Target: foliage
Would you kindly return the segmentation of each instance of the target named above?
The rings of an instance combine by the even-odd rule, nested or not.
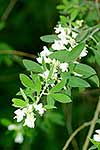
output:
[[[92,1],[79,1],[74,0],[70,1],[66,0],[62,0],[61,4],[57,6],[60,14],[60,18],[53,32],[50,36],[50,32],[48,35],[42,36],[39,38],[44,42],[49,43],[48,47],[44,46],[42,52],[38,55],[34,61],[33,60],[23,59],[23,64],[27,71],[27,76],[26,73],[22,73],[19,75],[22,85],[19,92],[17,92],[16,97],[12,99],[13,105],[18,110],[14,111],[15,115],[14,119],[17,119],[17,124],[14,120],[14,123],[6,119],[2,119],[1,123],[7,127],[8,125],[8,129],[9,135],[13,130],[13,137],[15,142],[20,144],[24,142],[25,144],[30,145],[31,150],[32,140],[35,141],[36,136],[40,134],[39,130],[46,133],[45,138],[48,137],[48,140],[51,140],[55,145],[54,150],[56,147],[56,137],[53,132],[53,130],[56,131],[55,124],[59,127],[59,126],[64,129],[65,125],[65,122],[61,107],[64,106],[69,105],[69,103],[73,103],[74,96],[73,93],[74,90],[78,89],[78,91],[84,91],[88,89],[96,87],[97,89],[99,86],[99,78],[97,72],[93,66],[94,61],[99,67],[100,63],[99,55],[100,41],[99,43],[100,35],[100,25],[98,24],[99,20],[99,16],[97,8]],[[95,17],[91,16],[91,9],[93,10]],[[48,136],[49,134],[55,137],[54,139]],[[28,138],[31,139],[27,142],[24,140]],[[63,146],[59,145],[58,150]],[[94,145],[94,140],[90,139]],[[51,144],[50,149],[53,149]],[[97,147],[94,146],[92,149]],[[29,4],[30,8],[32,6]],[[22,148],[26,146],[22,146]],[[45,149],[47,149],[45,145]],[[2,29],[2,23],[1,26]]]

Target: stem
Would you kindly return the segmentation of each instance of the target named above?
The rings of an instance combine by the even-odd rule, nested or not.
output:
[[[89,37],[92,39],[97,45],[98,43],[94,37],[92,36]]]
[[[42,91],[39,96],[38,98],[37,96],[37,100],[36,102],[37,104],[40,100],[40,99],[44,93],[48,85],[47,86],[47,81],[45,85],[46,86],[44,86]]]
[[[10,0],[10,4],[9,2],[8,6],[1,17],[1,21],[6,21],[8,17],[15,5],[17,1],[18,0]]]
[[[0,54],[8,54],[15,55],[28,57],[33,59],[33,58],[37,57],[35,55],[24,52],[15,50],[0,50]]]
[[[68,132],[69,136],[73,133],[72,124],[72,104],[70,103],[71,104],[63,105],[64,114],[66,123],[66,125]],[[77,142],[75,138],[73,138],[72,141],[72,145],[74,150],[78,150],[79,149],[78,146]]]
[[[86,122],[76,129],[69,138],[66,142],[62,150],[66,150],[67,149],[69,145],[72,140],[78,133],[79,132],[86,127],[92,124],[90,123],[93,121],[88,121],[90,122]]]
[[[93,132],[95,127],[96,122],[98,118],[98,116],[100,112],[100,96],[98,102],[94,115],[94,116],[92,120],[92,122],[87,136],[85,142],[83,146],[83,149],[81,150],[87,150],[89,143],[89,138],[91,138]]]
[[[95,0],[95,2],[98,14],[100,20],[100,14],[99,5],[99,1],[97,0]]]

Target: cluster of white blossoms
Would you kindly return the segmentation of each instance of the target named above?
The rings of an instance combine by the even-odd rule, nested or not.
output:
[[[51,47],[54,51],[58,50],[62,50],[71,51],[74,47],[78,45],[77,41],[76,43],[76,38],[78,34],[78,33],[74,31],[69,27],[63,27],[60,23],[58,26],[54,28],[55,30],[56,35],[57,33],[58,39],[54,41],[54,42],[51,46]],[[40,57],[37,58],[37,60],[41,65],[43,61],[46,63],[50,64],[54,64],[54,65],[56,64],[55,70],[53,74],[53,78],[56,79],[57,75],[56,71],[57,73],[56,67],[60,68],[62,72],[66,72],[64,71],[68,72],[68,63],[64,62],[65,63],[60,63],[59,61],[54,59],[55,60],[50,59],[49,56],[49,55],[53,53],[54,52],[52,52],[45,46],[44,45],[43,50],[40,54]],[[49,75],[49,70],[47,70],[49,69],[45,70],[43,74],[38,74],[45,79],[47,79]],[[81,53],[79,57],[81,60],[81,58],[86,56],[88,52],[86,49],[86,46]],[[75,28],[78,28],[82,26],[83,20],[79,20],[77,22],[76,20],[77,27]],[[76,73],[75,75],[77,75]],[[67,46],[68,45],[70,46]]]
[[[44,62],[50,65],[48,68],[46,65],[45,70],[43,73],[39,73],[39,74],[43,79],[47,81],[49,76],[50,76],[51,79],[58,82],[62,78],[58,78],[59,71],[64,72],[68,72],[68,70],[69,64],[65,62],[61,63],[61,62],[55,59],[52,59],[48,56],[50,55],[55,51],[63,50],[70,51],[76,46],[79,44],[76,42],[76,38],[78,34],[77,32],[72,30],[72,28],[68,27],[63,27],[60,23],[58,26],[54,28],[57,35],[58,39],[57,38],[51,46],[51,47],[53,51],[51,51],[45,46],[43,47],[43,51],[41,52],[39,57],[37,59],[38,63],[42,64]],[[32,104],[28,104],[27,107],[18,109],[14,112],[15,114],[14,120],[15,119],[17,119],[17,123],[18,122],[24,121],[23,126],[28,126],[30,128],[34,128],[35,126],[36,116],[35,112],[38,112],[39,115],[42,116],[46,110],[42,105],[42,103],[38,104],[34,103]],[[88,52],[85,47],[78,58],[81,58],[87,55]],[[77,30],[82,24],[82,21],[78,21],[76,22],[77,26]],[[72,73],[76,76],[83,76],[75,72]],[[55,82],[51,84],[51,86],[55,86]],[[22,136],[18,134],[17,139]],[[53,68],[52,69],[52,71],[49,69]],[[50,73],[52,72],[52,74]]]
[[[100,129],[94,131],[97,133],[93,135],[93,137],[94,141],[99,142],[100,142]]]
[[[53,53],[52,52],[48,50],[49,49],[45,46],[44,45],[43,50],[40,54],[40,57],[37,58],[37,60],[39,63],[43,63],[42,62],[44,59],[45,63],[51,64],[55,67],[53,67],[53,71],[51,77],[52,79],[57,80],[57,76],[58,70],[57,71],[58,68],[61,69],[62,73],[63,72],[67,71],[66,72],[68,71],[68,63],[59,63],[61,62],[55,59],[51,60],[53,59],[48,58],[49,55]],[[49,76],[50,70],[46,69],[42,74],[40,73],[39,75],[46,80],[47,80],[48,76]]]
[[[58,25],[58,26],[54,28],[55,30],[56,35],[57,33],[58,39],[59,40],[55,40],[51,47],[55,50],[64,50],[71,51],[73,47],[74,49],[75,45],[76,47],[78,43],[75,41],[77,40],[75,40],[78,34],[78,33],[74,31],[73,32],[71,28],[67,27],[66,28],[61,26],[61,24]],[[87,55],[88,51],[86,50],[86,46],[81,53],[79,57],[80,58],[81,58]],[[78,28],[82,26],[82,22],[84,21],[81,20],[79,20],[75,23],[77,23],[77,26]],[[70,47],[69,48],[67,47],[66,49],[66,47],[69,43]]]
[[[33,104],[29,104],[27,107],[20,109],[18,109],[14,112],[16,116],[13,118],[18,120],[16,121],[18,122],[22,122],[20,121],[24,120],[24,122],[23,126],[26,126],[30,128],[34,128],[35,126],[35,121],[36,119],[34,111],[38,112],[39,115],[42,116],[46,110],[45,107],[44,109],[42,103],[38,104],[34,103]]]
[[[21,133],[22,127],[23,126],[15,124],[11,124],[8,126],[8,130],[11,131],[13,131],[11,130],[15,131],[15,136],[16,134],[14,141],[15,143],[19,143],[19,144],[23,143],[24,138],[22,132]]]

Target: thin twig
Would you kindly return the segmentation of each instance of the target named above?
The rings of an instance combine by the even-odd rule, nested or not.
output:
[[[85,142],[83,146],[83,149],[81,150],[87,150],[89,143],[89,138],[91,138],[93,132],[95,127],[96,122],[98,118],[98,116],[100,112],[100,96],[98,102],[94,115],[94,116],[92,120],[92,122],[87,136]]]
[[[95,0],[97,10],[99,18],[100,20],[100,14],[99,5],[99,1],[97,0]]]
[[[6,21],[6,20],[10,14],[15,5],[17,1],[18,0],[10,0],[10,2],[7,7],[2,16],[1,17],[1,21]]]
[[[72,103],[69,104],[65,105],[64,103],[63,107],[64,113],[66,125],[69,137],[73,132],[72,125]],[[74,150],[78,150],[79,148],[78,149],[78,144],[75,138],[75,136],[72,140],[72,145]]]
[[[78,133],[79,132],[86,127],[92,124],[90,123],[93,121],[88,121],[90,122],[86,122],[76,129],[69,138],[66,142],[62,150],[66,150],[67,149],[69,145],[72,140]]]
[[[15,55],[28,57],[33,59],[37,57],[35,55],[24,52],[15,50],[0,50],[0,54],[10,54]]]

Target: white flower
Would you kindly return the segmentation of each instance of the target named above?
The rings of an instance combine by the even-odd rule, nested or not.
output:
[[[63,33],[58,34],[58,36],[62,42],[63,44],[67,45],[68,44],[68,40],[66,38],[66,33],[65,32]]]
[[[21,122],[23,119],[23,118],[25,115],[24,111],[20,109],[17,109],[14,113],[17,115],[13,118],[15,119],[16,117],[17,121],[17,122]]]
[[[79,57],[81,60],[81,58],[86,56],[88,52],[86,49],[86,46],[81,53]]]
[[[14,141],[16,142],[14,143],[19,143],[19,144],[23,143],[23,141],[24,139],[22,134],[21,133],[17,133],[17,134]]]
[[[54,44],[52,44],[52,48],[55,50],[62,50],[66,49],[66,48],[63,43],[62,40],[55,40]]]
[[[10,124],[8,127],[8,129],[9,131],[14,130],[18,129],[16,128],[18,127],[14,124]]]
[[[76,32],[72,31],[72,38],[76,39],[74,38],[76,38],[78,34]]]
[[[38,105],[34,103],[34,107],[37,112],[38,110],[38,112],[40,115],[41,117],[43,115],[46,110],[47,109],[43,108],[42,103],[38,104]]]
[[[52,79],[57,80],[58,74],[55,72],[54,72],[51,77]]]
[[[54,59],[53,58],[52,63],[53,65],[58,66],[59,66],[60,62],[58,60]]]
[[[30,104],[28,106],[28,112],[32,112],[33,110],[33,106],[34,105]]]
[[[62,69],[62,72],[68,71],[68,63],[61,63],[60,66],[61,71]]]
[[[75,61],[72,63],[79,64],[79,62],[77,61]]]
[[[47,63],[51,63],[52,61],[50,58],[46,57],[44,57],[44,62]]]
[[[76,43],[75,39],[74,39],[70,37],[69,42],[69,44],[72,46],[70,47],[74,47]]]
[[[41,74],[39,74],[42,78],[47,79],[49,74],[49,70],[47,70]]]
[[[74,72],[72,73],[76,76],[77,76],[81,77],[84,76],[76,72]]]
[[[35,122],[36,118],[34,117],[34,113],[29,113],[31,114],[27,114],[27,116],[25,120],[24,126],[28,126],[30,128],[34,128],[35,126]]]
[[[49,58],[47,57],[41,58],[43,57],[39,57],[37,58],[36,58],[39,63],[42,64],[42,62],[43,58],[45,63],[49,63],[53,61]]]
[[[51,85],[50,83],[51,87],[52,87],[56,86],[55,85],[53,82]]]
[[[71,28],[67,27],[66,30],[68,36],[71,32]]]
[[[94,134],[93,137],[94,141],[100,142],[100,129],[99,129],[95,131],[97,134]]]
[[[27,107],[23,108],[23,112],[27,115],[27,114],[32,112],[33,110],[33,105],[32,104],[28,104]]]
[[[39,63],[41,64],[43,59],[45,62],[46,63],[50,63],[51,61],[51,59],[47,57],[47,56],[51,54],[52,52],[51,53],[45,45],[43,48],[44,50],[40,53],[40,57],[36,58]]]
[[[78,27],[81,27],[84,21],[82,20],[77,20],[76,23]]]
[[[43,51],[40,53],[41,57],[44,57],[49,55],[53,52],[50,52],[46,46],[43,46]]]
[[[45,78],[47,79],[49,74],[49,70],[47,70],[43,73],[44,77]]]
[[[63,26],[62,28],[61,24],[59,24],[58,27],[53,28],[55,29],[55,33],[58,33],[65,32]]]
[[[39,62],[38,63],[42,64],[42,57],[39,57],[35,59]]]

